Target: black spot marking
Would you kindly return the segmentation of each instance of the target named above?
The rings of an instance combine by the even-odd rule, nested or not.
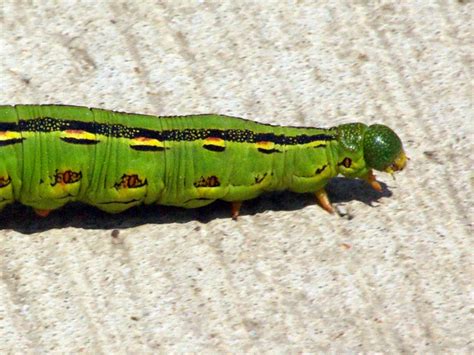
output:
[[[209,176],[205,178],[204,176],[201,176],[200,179],[193,183],[195,184],[192,184],[196,187],[216,187],[220,186],[220,182],[217,176]]]
[[[76,138],[64,137],[59,138],[64,142],[69,143],[81,145],[94,145],[99,143],[99,141],[97,140],[81,138]]]
[[[209,144],[205,144],[204,143],[203,148],[208,150],[210,151],[217,152],[221,152],[225,150],[225,148],[226,147],[217,145]]]
[[[268,174],[269,173],[265,173],[261,176],[259,175],[255,176],[255,184],[258,184],[262,182]]]
[[[70,184],[75,183],[81,180],[82,178],[82,173],[81,171],[77,172],[71,171],[73,170],[68,170],[61,172],[57,169],[56,168],[56,172],[54,176],[54,182],[50,184],[52,185],[50,186],[54,186],[59,183],[60,184]]]
[[[281,151],[277,149],[272,149],[258,148],[258,151],[262,153],[266,154],[281,153]]]
[[[314,148],[324,148],[328,145],[324,144],[319,144],[313,147]]]
[[[135,188],[139,188],[147,185],[147,179],[144,180],[140,179],[139,175],[135,174],[130,175],[126,174],[123,174],[120,181],[114,184],[114,188],[118,190],[120,189]]]
[[[12,181],[10,176],[0,176],[0,188],[2,188],[8,186],[11,182]]]
[[[326,169],[327,165],[325,165],[320,168],[316,169],[315,174],[316,175],[320,174],[321,173]]]
[[[345,157],[342,162],[338,163],[339,167],[341,165],[345,167],[346,168],[350,168],[350,167],[352,164],[352,160],[350,158],[346,157]]]

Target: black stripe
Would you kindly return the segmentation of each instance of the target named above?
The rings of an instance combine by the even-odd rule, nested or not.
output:
[[[85,145],[94,145],[99,143],[99,141],[95,140],[87,139],[75,138],[65,137],[61,137],[60,139],[65,142],[74,144]]]
[[[211,144],[204,144],[203,147],[204,148],[210,151],[219,152],[221,152],[225,150],[225,148],[224,146],[220,146]]]
[[[120,124],[112,124],[58,119],[46,117],[27,120],[20,120],[18,124],[12,123],[0,123],[0,131],[46,132],[50,132],[70,130],[78,130],[93,134],[97,134],[117,138],[145,138],[156,139],[160,141],[189,141],[204,140],[208,138],[219,138],[230,142],[253,143],[264,141],[270,142],[281,145],[292,145],[305,144],[317,141],[328,141],[335,140],[335,136],[328,134],[320,134],[310,135],[304,134],[293,136],[288,136],[281,134],[269,133],[255,133],[248,129],[181,129],[165,130],[161,131],[127,126]]]
[[[277,149],[272,149],[258,148],[258,151],[265,154],[280,153],[281,153],[281,151]]]
[[[117,204],[123,204],[125,205],[137,202],[138,202],[142,201],[137,199],[131,199],[133,200],[125,201],[113,201],[99,202],[98,204],[102,205]]]
[[[207,198],[203,198],[204,197],[200,198],[194,198],[184,201],[184,203],[188,203],[192,201],[215,201],[215,199]]]
[[[0,131],[19,131],[19,128],[17,123],[13,122],[0,122]]]
[[[163,151],[170,148],[168,148],[155,146],[141,145],[130,145],[130,148],[139,151]]]
[[[24,140],[26,139],[24,138],[11,138],[13,139],[4,140],[0,140],[0,146],[5,146],[20,143]]]

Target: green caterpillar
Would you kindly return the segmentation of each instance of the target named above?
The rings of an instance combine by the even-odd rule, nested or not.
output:
[[[301,193],[312,192],[325,210],[333,211],[324,187],[332,177],[341,174],[347,177],[366,179],[376,190],[382,190],[371,169],[392,173],[404,168],[407,159],[398,136],[387,126],[352,123],[326,129],[276,126],[220,115],[203,115],[164,117],[124,113],[84,107],[52,105],[18,105],[14,106],[0,106],[0,209],[14,201],[33,207],[38,214],[43,216],[71,201],[81,201],[111,213],[117,213],[136,205],[154,203],[192,208],[206,205],[218,199],[232,202],[232,216],[236,219],[242,201],[254,198],[266,191],[289,190]]]

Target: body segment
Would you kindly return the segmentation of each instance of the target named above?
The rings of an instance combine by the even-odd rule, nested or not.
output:
[[[239,202],[256,197],[263,192],[288,189],[297,192],[321,192],[329,180],[341,172],[348,176],[369,179],[370,167],[364,164],[363,135],[368,126],[361,124],[353,127],[325,129],[275,126],[262,124],[234,117],[211,115],[164,117],[130,114],[83,107],[48,105],[19,105],[15,106],[0,106],[0,208],[15,200],[41,211],[56,209],[71,201],[80,201],[114,213],[142,203],[154,203],[192,208],[206,205],[218,199],[233,202]]]

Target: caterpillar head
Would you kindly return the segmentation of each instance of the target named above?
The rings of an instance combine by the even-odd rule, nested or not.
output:
[[[338,156],[338,164],[339,172],[344,175],[350,177],[360,177],[364,178],[371,174],[372,169],[386,172],[392,174],[396,171],[402,170],[406,164],[407,158],[403,149],[401,140],[393,130],[384,125],[376,124],[369,126],[359,123],[341,125],[337,129],[337,138],[340,144]]]
[[[376,170],[383,171],[391,174],[404,168],[406,164],[407,158],[403,149],[401,140],[395,132],[385,125],[375,124],[368,127],[363,139],[364,157],[367,166]]]

